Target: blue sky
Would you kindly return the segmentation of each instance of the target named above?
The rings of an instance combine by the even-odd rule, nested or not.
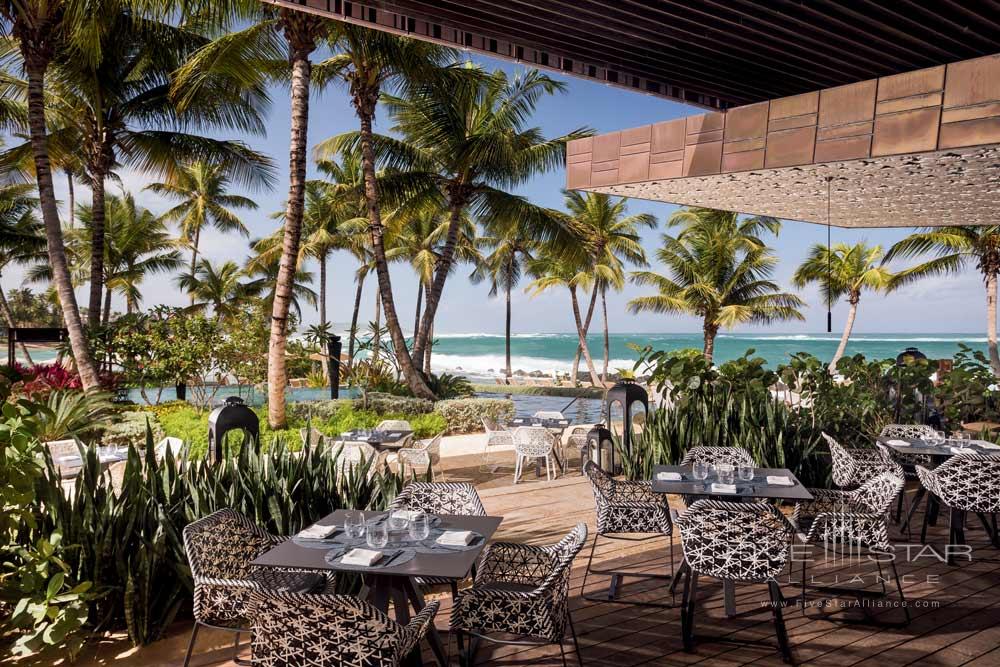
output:
[[[860,333],[983,332],[986,302],[981,280],[972,270],[961,276],[925,281],[886,297],[867,294],[863,297],[855,330]],[[600,133],[698,113],[696,108],[584,80],[566,77],[567,93],[542,100],[535,121],[547,136],[557,136],[584,125]],[[257,149],[271,155],[280,169],[276,191],[247,193],[261,205],[258,211],[243,214],[253,237],[263,236],[276,226],[269,214],[281,209],[287,186],[289,123],[288,92],[276,87],[264,137],[240,137]],[[503,332],[503,301],[489,298],[487,287],[470,285],[467,268],[450,276],[436,324],[436,333]],[[518,333],[571,331],[573,326],[568,296],[562,292],[530,297],[519,290],[514,297],[514,331]],[[614,332],[700,332],[700,325],[694,318],[651,314],[631,315],[624,310],[628,299],[643,292],[629,285],[621,294],[609,295],[609,319]],[[331,135],[356,128],[356,119],[343,88],[334,88],[313,97],[310,112],[309,146]],[[792,273],[813,243],[826,241],[824,227],[788,221],[772,244],[781,259],[776,278],[787,289]],[[346,253],[333,256],[328,286],[330,318],[338,325],[349,321],[354,294],[353,261]],[[242,262],[248,254],[246,239],[210,230],[202,233],[202,251],[213,261],[232,259]],[[565,174],[560,170],[535,178],[518,192],[545,206],[561,207]],[[800,292],[808,304],[805,321],[772,326],[771,331],[818,332],[826,329],[825,305],[814,288]],[[401,265],[393,268],[394,291],[402,322],[412,322],[416,291],[411,272]],[[142,287],[145,307],[158,303],[185,305],[187,300],[166,276],[153,276]],[[833,228],[833,241],[855,242],[862,239],[887,246],[905,235],[905,230],[848,230]],[[164,211],[168,203],[141,189],[153,179],[140,174],[123,173],[123,186],[135,193],[141,202],[156,213]],[[662,222],[676,207],[656,202],[632,200],[629,207],[631,213],[650,212]],[[374,307],[374,280],[366,284],[361,319],[372,319]],[[643,243],[650,257],[657,246],[660,230],[644,232]],[[843,304],[834,307],[834,329],[838,332],[847,311]],[[514,65],[484,58],[479,60],[485,67],[515,70]],[[15,269],[2,278],[7,289],[20,283],[21,276]],[[379,117],[377,131],[387,132],[389,128],[386,118]],[[65,197],[64,179],[57,178],[58,196]],[[86,201],[90,194],[80,186],[77,200]],[[317,320],[312,311],[304,316],[307,324]],[[123,311],[124,305],[117,299],[114,308]]]

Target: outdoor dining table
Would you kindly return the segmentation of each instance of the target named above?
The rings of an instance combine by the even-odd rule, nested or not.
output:
[[[334,439],[346,442],[360,442],[369,444],[378,450],[389,449],[398,449],[404,447],[409,441],[414,432],[410,430],[353,430],[343,432]]]
[[[71,477],[78,474],[83,466],[83,461],[79,454],[73,454],[57,457],[54,462],[62,477]],[[102,469],[105,469],[114,463],[120,462],[126,460],[128,452],[124,449],[109,449],[106,451],[98,451],[98,460]]]
[[[716,475],[711,472],[705,480],[694,479],[691,466],[669,465],[656,465],[653,469],[652,492],[663,494],[673,494],[737,502],[761,500],[776,500],[809,501],[814,497],[789,469],[754,468],[754,479],[744,481],[737,478],[735,481],[736,493],[712,492],[712,483],[717,481]],[[723,586],[726,616],[732,617],[737,615],[735,600],[735,585],[730,581],[724,581]],[[787,477],[793,483],[786,485],[768,484],[766,479],[770,477]],[[676,473],[682,476],[680,480],[661,479],[662,473]],[[680,568],[674,576],[679,578]]]
[[[469,530],[481,536],[469,546],[461,549],[437,545],[432,536],[420,543],[412,542],[406,532],[391,532],[386,550],[420,546],[412,557],[397,564],[364,568],[342,565],[326,557],[334,550],[349,551],[352,546],[367,548],[363,537],[356,541],[346,537],[343,528],[346,510],[338,510],[318,521],[317,525],[339,527],[329,538],[321,540],[304,540],[294,537],[279,544],[252,561],[254,566],[265,567],[353,572],[361,574],[365,585],[359,595],[387,615],[391,599],[396,620],[405,626],[410,620],[410,605],[419,612],[425,605],[423,596],[417,588],[416,579],[444,579],[460,581],[469,575],[473,566],[501,523],[502,517],[478,516],[438,515],[434,524],[435,531],[452,530]],[[447,665],[444,647],[440,637],[433,625],[426,636],[440,665]],[[386,516],[386,512],[362,512],[366,520]]]

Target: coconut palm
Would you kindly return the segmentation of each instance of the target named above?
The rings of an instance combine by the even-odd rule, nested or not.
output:
[[[666,266],[669,276],[647,271],[632,272],[631,277],[634,284],[656,288],[657,294],[634,298],[628,302],[629,312],[677,313],[701,317],[704,337],[704,355],[710,362],[713,358],[715,338],[721,328],[730,328],[740,324],[762,324],[804,318],[798,309],[804,304],[799,297],[782,291],[777,283],[770,280],[778,259],[762,239],[762,234],[778,234],[780,221],[764,216],[740,218],[737,213],[700,208],[687,208],[675,212],[667,221],[667,226],[681,228],[676,235],[662,234],[662,247],[656,251],[657,260]]]
[[[401,139],[380,135],[372,137],[374,152],[388,167],[404,171],[417,199],[440,201],[449,213],[449,227],[413,346],[413,356],[419,359],[426,347],[447,278],[452,270],[463,215],[468,211],[482,221],[520,218],[525,228],[531,228],[535,238],[548,239],[562,231],[551,212],[507,191],[537,175],[564,164],[566,141],[584,135],[582,129],[556,139],[546,139],[539,129],[527,125],[540,99],[565,89],[563,84],[534,70],[511,77],[501,70],[488,74],[470,63],[413,85],[405,96],[383,95],[383,101]],[[356,132],[336,136],[326,144],[331,148],[359,145],[360,134]]]
[[[236,262],[229,260],[217,266],[205,258],[201,258],[194,273],[183,273],[176,278],[178,286],[194,296],[194,303],[189,309],[200,313],[211,307],[217,321],[228,319],[243,309],[248,301],[259,293],[258,285],[252,287],[247,283],[241,281],[247,276]]]
[[[793,277],[793,284],[800,288],[812,283],[818,283],[828,305],[841,298],[846,298],[849,305],[848,315],[838,348],[829,365],[830,372],[835,373],[837,363],[844,353],[855,322],[858,306],[862,292],[866,290],[878,293],[888,293],[898,286],[895,276],[882,265],[883,253],[881,246],[869,246],[862,241],[853,245],[840,243],[830,248],[821,244],[815,244],[804,261],[798,268]]]
[[[896,280],[900,283],[905,283],[928,276],[956,274],[973,263],[980,272],[985,284],[987,308],[987,344],[990,361],[994,374],[1000,377],[1000,357],[997,340],[997,288],[1000,271],[1000,226],[956,226],[952,227],[926,228],[907,237],[893,245],[886,254],[884,261],[888,262],[898,258],[907,258],[930,254],[936,257],[897,273]]]
[[[583,249],[593,262],[596,289],[593,295],[600,295],[603,327],[603,360],[602,381],[607,380],[610,351],[606,298],[608,288],[619,292],[625,285],[625,264],[641,267],[649,265],[639,235],[639,228],[656,228],[656,218],[650,214],[627,215],[627,199],[614,200],[606,194],[570,191],[564,191],[565,205],[574,223],[573,232],[580,237]]]
[[[254,201],[244,196],[229,194],[232,177],[221,164],[201,160],[180,166],[169,181],[150,184],[146,189],[172,200],[179,202],[162,215],[162,219],[179,225],[181,238],[191,249],[190,273],[195,273],[202,229],[210,226],[224,233],[235,232],[249,237],[249,231],[235,210],[254,210],[258,207]]]
[[[43,228],[35,216],[38,200],[32,196],[33,186],[26,184],[0,185],[0,279],[7,266],[40,262],[46,254],[46,246]],[[0,308],[8,327],[17,327],[1,283],[0,286]],[[33,363],[27,346],[22,343],[22,351],[28,364]]]
[[[511,294],[520,282],[525,271],[525,265],[533,260],[533,253],[537,251],[538,243],[529,237],[525,237],[513,224],[497,228],[497,235],[480,237],[478,243],[481,250],[490,251],[483,257],[470,277],[474,284],[488,281],[490,288],[489,296],[494,299],[502,290],[505,300],[505,376],[508,383],[512,374],[511,360]]]
[[[278,278],[281,268],[277,258],[271,262],[253,261],[259,258],[255,258],[248,263],[246,274],[253,279],[246,284],[247,289],[256,297],[262,299],[266,309],[270,309],[276,297]],[[297,319],[301,322],[302,316],[302,301],[313,308],[317,307],[317,293],[308,286],[313,282],[313,273],[300,269],[295,272],[289,304],[289,310],[294,312]]]

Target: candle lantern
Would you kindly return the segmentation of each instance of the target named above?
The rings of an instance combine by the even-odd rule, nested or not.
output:
[[[622,378],[607,392],[606,407],[609,428],[614,435],[621,440],[623,453],[630,456],[632,452],[632,443],[637,434],[641,433],[645,425],[648,409],[648,395],[645,389],[632,378]]]
[[[234,396],[225,399],[223,405],[213,410],[208,419],[208,450],[211,462],[216,463],[223,459],[223,445],[227,434],[231,431],[242,431],[244,435],[244,444],[248,443],[252,439],[256,442],[259,438],[259,420],[255,412],[248,407],[241,398]]]
[[[612,474],[616,474],[615,453],[614,441],[611,431],[602,424],[596,424],[587,434],[587,452],[590,459],[602,469]]]

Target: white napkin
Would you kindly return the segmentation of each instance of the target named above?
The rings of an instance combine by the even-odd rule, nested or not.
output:
[[[412,521],[418,516],[422,515],[423,512],[416,510],[395,510],[392,512],[396,515],[404,518],[408,521]]]
[[[656,478],[657,480],[664,481],[682,481],[682,475],[677,472],[658,472]]]
[[[766,479],[768,485],[778,485],[789,486],[794,485],[793,481],[789,477],[785,476],[767,476]]]
[[[323,539],[334,533],[337,529],[337,525],[328,525],[314,524],[299,532],[297,536],[306,539]]]
[[[908,441],[896,439],[887,440],[887,444],[893,446],[906,447],[912,445]]]
[[[454,531],[445,531],[436,541],[442,545],[455,546],[467,546],[472,542],[475,536],[473,532],[469,531],[464,531],[456,530]]]
[[[966,453],[971,454],[975,452],[968,448],[952,447],[948,447],[948,450],[953,454],[961,454]]]
[[[983,449],[993,450],[1000,449],[1000,445],[988,441],[982,440],[972,440],[969,444],[974,444]]]
[[[340,562],[346,565],[363,566],[368,567],[379,561],[383,556],[384,552],[360,548],[355,548],[342,557]]]
[[[82,461],[80,455],[66,455],[64,456],[58,457],[57,461],[61,463],[76,462]]]
[[[716,493],[733,494],[737,493],[737,488],[735,484],[731,484],[711,483],[711,492]]]

